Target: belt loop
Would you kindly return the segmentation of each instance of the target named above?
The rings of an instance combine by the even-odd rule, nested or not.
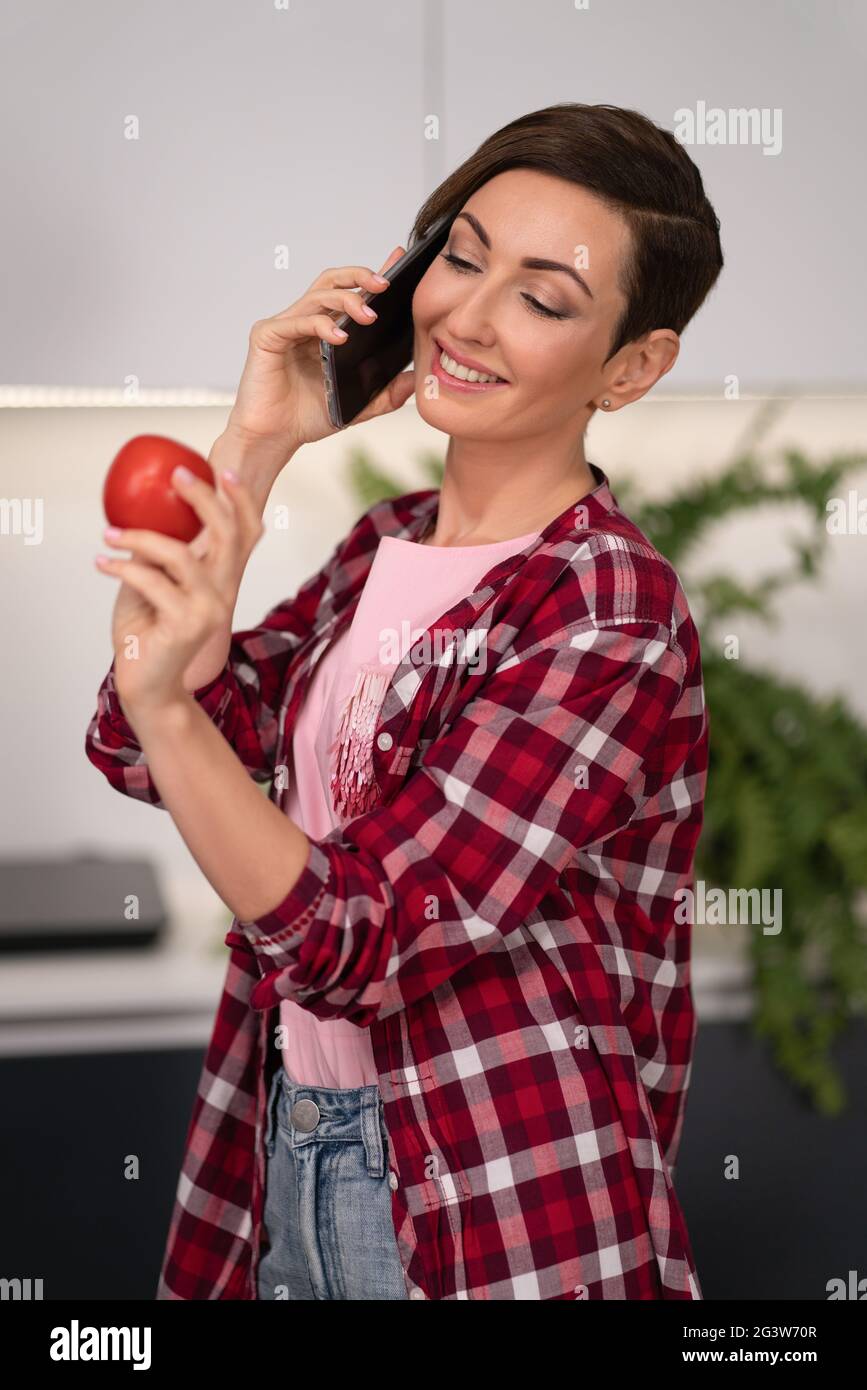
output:
[[[361,1113],[361,1127],[367,1163],[367,1169],[370,1176],[381,1178],[385,1172],[385,1157],[379,1118],[380,1093],[377,1086],[366,1086],[362,1088]]]

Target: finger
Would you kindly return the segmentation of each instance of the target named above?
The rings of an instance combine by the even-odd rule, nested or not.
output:
[[[249,545],[257,532],[260,515],[253,501],[249,487],[230,469],[226,469],[217,476],[217,493],[220,504],[224,509],[230,524],[226,534],[220,540]]]
[[[227,503],[227,499],[220,500],[217,490],[195,475],[185,478],[177,467],[171,475],[171,485],[193,509],[201,521],[209,527],[209,548],[211,539],[218,545],[230,545],[234,543],[236,522],[234,510]]]
[[[296,319],[299,315],[299,308],[309,309],[318,304],[327,304],[330,308],[342,303],[339,297],[340,289],[362,289],[376,295],[389,287],[389,281],[378,278],[405,254],[405,248],[398,246],[392,252],[380,268],[379,275],[367,266],[354,265],[325,269],[314,281],[302,297],[284,310],[272,316],[273,319]],[[266,323],[272,320],[267,319],[260,322]],[[354,298],[359,299],[357,293]]]
[[[186,543],[158,532],[142,529],[131,528],[121,530],[117,536],[104,535],[109,545],[122,549],[129,549],[160,566],[170,574],[177,584],[186,589],[194,587],[197,581],[198,563]]]
[[[371,323],[377,316],[376,311],[357,293],[350,291],[335,290],[331,291],[319,291],[304,297],[300,303],[301,307],[312,310],[316,308],[329,309],[336,315],[345,312],[360,323]],[[297,314],[298,306],[292,311]]]
[[[252,345],[264,351],[282,355],[291,344],[313,338],[328,339],[336,343],[343,343],[347,335],[337,328],[333,319],[326,314],[279,317],[258,321],[251,330],[250,339]]]
[[[328,290],[336,288],[347,288],[358,287],[369,288],[378,292],[385,288],[377,278],[376,273],[369,267],[361,265],[351,265],[325,269],[312,283],[308,293],[318,290]],[[403,248],[396,247],[380,269],[380,275],[405,253]]]
[[[208,525],[203,525],[201,529],[188,545],[189,552],[197,559],[201,560],[207,558],[209,553],[215,548]],[[224,474],[219,476],[217,490],[217,500],[223,508],[231,512],[233,505],[223,489]]]
[[[406,248],[398,244],[392,251],[387,259],[380,268],[380,273],[384,273],[387,270],[406,254]]]
[[[308,291],[294,304],[275,317],[298,317],[299,309],[308,310],[316,306],[341,309],[356,315],[352,306],[366,303],[356,291],[363,290],[373,294],[379,294],[389,287],[389,280],[380,276],[405,254],[403,247],[397,247],[384,263],[379,274],[364,266],[349,266],[326,270],[315,280]],[[349,288],[350,296],[343,295],[342,291]]]
[[[226,490],[225,494],[226,505],[234,510],[234,523],[232,543],[213,546],[208,565],[208,576],[214,588],[221,593],[237,592],[237,586],[253,548],[264,533],[265,528],[259,511],[248,489],[235,476],[223,474],[220,481]]]
[[[197,559],[201,560],[207,558],[209,551],[209,534],[207,526],[203,526],[197,535],[188,545],[189,552]]]
[[[389,287],[390,282],[382,274],[404,255],[404,248],[396,247],[384,263],[378,274],[366,267],[347,267],[326,271],[311,287],[299,303],[304,304],[309,297],[312,302],[326,304],[333,307],[336,301],[340,299],[340,290],[348,285],[366,290],[373,294],[379,294]],[[365,303],[358,294],[353,292],[350,301]],[[339,301],[346,305],[347,301],[345,296]]]
[[[150,566],[141,564],[133,560],[122,560],[110,557],[97,556],[97,563],[100,571],[118,577],[148,600],[156,611],[177,619],[181,616],[185,605],[180,589],[158,570]]]
[[[241,531],[251,538],[255,536],[258,540],[265,530],[260,511],[256,504],[248,487],[235,476],[224,473],[221,477],[221,483],[225,486],[228,503],[236,509]]]
[[[367,302],[360,291],[340,289],[317,289],[308,291],[300,300],[281,313],[274,316],[276,320],[296,318],[302,314],[311,314],[321,309],[337,314],[347,312],[362,322],[368,321],[370,316],[366,315],[364,311]],[[388,285],[375,284],[362,287],[364,293],[378,293]],[[370,306],[374,315],[376,311]]]

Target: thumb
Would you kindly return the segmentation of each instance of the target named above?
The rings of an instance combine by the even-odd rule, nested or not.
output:
[[[415,374],[414,369],[400,373],[374,397],[364,410],[350,423],[354,424],[362,423],[398,409],[405,403],[414,392],[415,382]]]
[[[390,384],[388,389],[394,409],[399,409],[415,392],[415,369],[400,373]]]

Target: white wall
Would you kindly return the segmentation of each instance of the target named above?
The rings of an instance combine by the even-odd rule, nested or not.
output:
[[[416,0],[328,0],[328,4],[239,0],[151,0],[145,5],[119,5],[111,0],[44,0],[32,7],[7,1],[0,14],[0,167],[5,203],[0,235],[5,331],[0,342],[0,384],[124,385],[235,388],[251,323],[292,303],[324,266],[358,261],[378,266],[406,236],[425,195],[490,132],[517,115],[561,100],[604,102],[637,108],[671,130],[682,107],[756,108],[781,113],[781,152],[766,156],[760,143],[690,146],[722,223],[726,267],[715,291],[686,334],[682,355],[666,382],[673,390],[698,384],[716,393],[730,373],[749,389],[861,382],[865,315],[862,73],[867,11],[854,0],[828,5],[790,1],[589,0],[585,9],[568,0]],[[439,117],[439,140],[425,139],[425,117]],[[288,246],[289,268],[274,269],[274,248]],[[128,116],[141,123],[138,140],[123,138]]]

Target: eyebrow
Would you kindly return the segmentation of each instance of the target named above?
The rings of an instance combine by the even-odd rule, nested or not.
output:
[[[593,294],[583,277],[572,267],[567,264],[545,258],[524,257],[519,264],[523,267],[532,269],[560,271],[569,275],[590,298],[594,298]],[[468,221],[485,247],[490,251],[491,247],[490,238],[481,224],[473,214],[468,212],[459,212],[454,219],[463,218]]]

